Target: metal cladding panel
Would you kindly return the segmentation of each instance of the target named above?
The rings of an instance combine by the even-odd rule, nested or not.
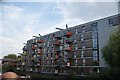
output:
[[[81,34],[77,34],[79,35],[76,35],[76,39],[77,41],[81,41]]]
[[[75,50],[75,44],[71,44],[71,50]]]
[[[76,53],[76,57],[81,57],[81,50],[77,50]]]
[[[87,32],[88,31],[92,31],[92,27],[91,24],[85,24],[85,31]]]
[[[92,66],[93,64],[93,59],[91,58],[86,58],[86,60],[85,65],[88,66]]]
[[[71,36],[70,39],[72,43],[74,40],[74,36]]]
[[[114,17],[116,18],[113,18],[113,26],[119,25],[118,24],[118,17]]]
[[[89,75],[91,72],[90,73],[91,68],[83,68],[83,71],[85,75]]]
[[[84,34],[84,38],[85,40],[92,39],[92,32],[85,32]]]
[[[81,26],[77,27],[78,34],[79,33],[83,32],[82,31],[82,26]]]
[[[91,48],[92,46],[92,40],[87,40],[89,41],[85,41],[85,47],[87,48]]]
[[[77,40],[78,48],[81,49],[82,47],[82,42],[78,41]]]
[[[69,29],[69,30],[73,36],[75,33],[75,28],[73,28]]]
[[[78,62],[77,63],[78,66],[82,66],[83,61],[81,60],[83,59],[77,59]]]
[[[92,57],[92,49],[87,49],[89,50],[84,50],[84,56],[87,57]]]
[[[70,66],[74,66],[74,64],[75,64],[73,59],[71,59],[70,62]]]
[[[52,47],[49,47],[49,52],[52,53]]]

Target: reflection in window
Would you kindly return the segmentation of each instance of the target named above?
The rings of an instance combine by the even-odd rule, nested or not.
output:
[[[93,61],[98,61],[98,51],[93,51]]]
[[[93,40],[93,45],[92,43],[93,47],[97,47],[97,42],[98,44],[97,39],[93,39],[92,42]]]

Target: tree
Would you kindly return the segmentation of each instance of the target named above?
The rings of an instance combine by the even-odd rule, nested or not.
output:
[[[3,57],[3,59],[16,59],[17,58],[16,54],[8,54],[8,55]]]
[[[115,33],[111,35],[110,40],[109,40],[107,45],[105,47],[104,46],[102,50],[103,56],[103,57],[105,60],[110,66],[110,67],[115,68],[116,68],[120,69],[120,34],[116,33]]]
[[[4,73],[5,72],[9,72],[10,71],[14,72],[16,68],[12,66],[12,68],[10,64],[11,64],[11,63],[7,64],[2,65],[2,72]],[[8,55],[3,57],[3,59],[17,59],[17,58],[16,54],[8,54]]]

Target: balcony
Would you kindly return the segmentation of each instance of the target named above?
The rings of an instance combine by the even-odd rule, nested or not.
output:
[[[57,56],[56,54],[55,59],[58,60],[59,58],[58,54]]]
[[[67,34],[63,35],[67,37],[71,36],[71,32],[67,32]]]
[[[21,70],[21,68],[17,67],[17,70]]]
[[[38,40],[38,43],[42,43],[44,41],[42,40]]]
[[[32,46],[32,50],[35,50],[35,48],[36,47]]]
[[[34,60],[33,56],[32,58],[31,56],[31,60]]]
[[[18,58],[18,61],[21,61],[22,59],[23,58]]]
[[[54,45],[60,45],[61,42],[57,41],[55,41]]]
[[[22,53],[23,56],[26,56],[26,53]]]
[[[67,67],[70,67],[70,62],[67,62]]]
[[[32,44],[36,44],[35,40],[33,43],[32,41]]]
[[[71,59],[72,57],[73,56],[69,54],[65,57],[67,57],[67,59]]]
[[[70,51],[71,49],[71,47],[67,47],[63,49],[66,51]]]
[[[65,39],[64,41],[69,44],[72,43],[70,39]]]
[[[42,45],[38,45],[37,47],[41,49],[43,48]]]
[[[22,65],[24,66],[25,64],[23,61]]]
[[[41,54],[42,52],[43,51],[38,51],[37,54]]]
[[[63,39],[59,36],[55,36],[56,39]]]
[[[23,51],[27,51],[27,47],[25,45],[23,48]]]

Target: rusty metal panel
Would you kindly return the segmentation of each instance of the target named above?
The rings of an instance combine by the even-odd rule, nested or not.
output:
[[[87,40],[89,41],[85,41],[85,47],[87,48],[91,48],[92,46],[92,40]]]
[[[82,42],[78,41],[77,40],[78,48],[81,49],[82,47]]]
[[[76,53],[76,57],[81,57],[81,50],[77,50]]]
[[[84,56],[87,57],[92,57],[92,49],[87,49],[89,50],[84,50]]]
[[[92,31],[92,27],[91,24],[85,24],[85,32],[90,31]]]

